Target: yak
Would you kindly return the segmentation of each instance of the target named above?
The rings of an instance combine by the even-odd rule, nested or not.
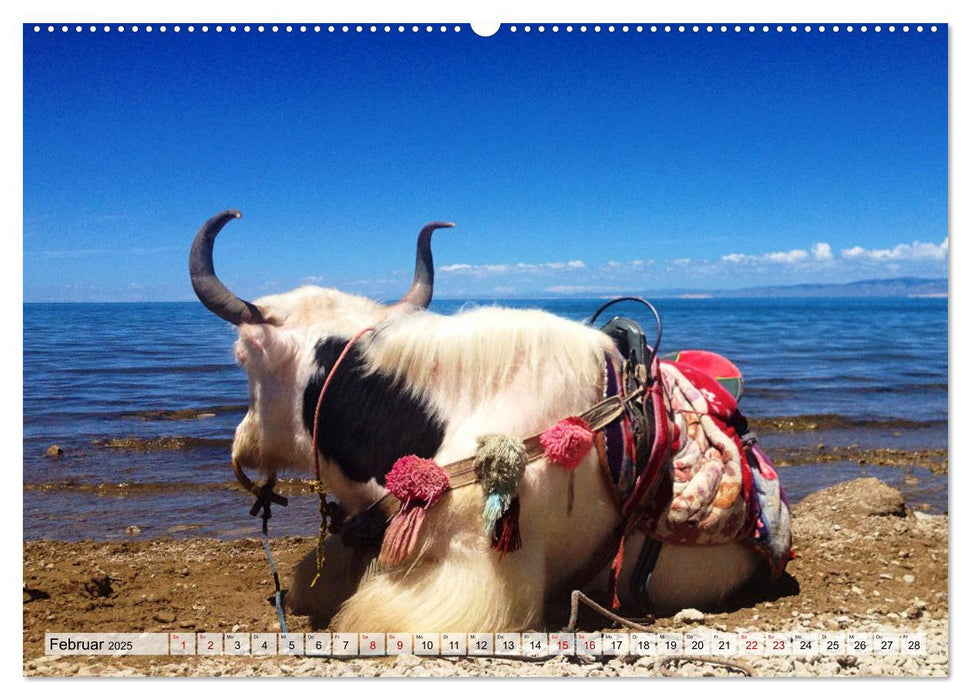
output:
[[[532,435],[601,401],[605,358],[615,351],[613,339],[599,330],[543,311],[480,306],[444,316],[427,310],[433,295],[432,233],[453,224],[437,222],[426,225],[418,237],[414,283],[397,303],[385,304],[334,289],[309,286],[248,301],[238,298],[216,276],[212,260],[214,239],[223,227],[241,213],[230,209],[207,220],[193,241],[188,267],[196,296],[214,314],[239,328],[234,355],[249,379],[249,408],[236,429],[231,452],[234,465],[273,477],[283,472],[311,475],[318,460],[320,477],[349,519],[369,513],[369,508],[387,494],[386,477],[401,457],[411,455],[445,464],[469,457],[484,434]],[[604,478],[597,449],[591,449],[572,470],[561,469],[542,456],[526,464],[518,487],[520,550],[498,555],[483,527],[484,490],[473,486],[448,490],[428,509],[414,548],[397,566],[379,566],[373,549],[357,547],[332,534],[295,568],[287,596],[288,608],[336,631],[511,631],[543,628],[545,617],[574,586],[605,597],[609,566],[592,578],[585,574],[623,518]],[[659,551],[649,583],[649,598],[655,613],[717,606],[765,571],[762,556],[744,542],[708,546],[668,543]],[[372,328],[348,349],[316,414],[322,388],[351,337]],[[619,573],[619,600],[623,604],[634,557],[628,557]],[[639,529],[628,536],[626,550],[637,553],[645,537]],[[379,537],[387,522],[376,523]]]

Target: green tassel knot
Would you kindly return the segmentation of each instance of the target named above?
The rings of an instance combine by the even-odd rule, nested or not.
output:
[[[527,452],[523,441],[504,434],[495,433],[483,435],[478,438],[473,464],[477,478],[486,492],[486,505],[483,513],[484,523],[483,534],[491,535],[498,520],[508,508],[517,491],[527,463]]]

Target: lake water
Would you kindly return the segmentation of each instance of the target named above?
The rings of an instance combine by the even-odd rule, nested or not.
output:
[[[258,522],[247,515],[251,499],[235,487],[228,462],[233,431],[246,409],[247,379],[232,357],[234,329],[195,303],[147,303],[143,304],[24,304],[24,434],[24,538],[111,539],[127,537],[126,526],[138,525],[141,538],[164,535],[233,537],[256,534]],[[821,446],[846,448],[847,453],[876,448],[927,452],[946,449],[948,410],[948,300],[932,298],[805,299],[663,299],[655,301],[665,325],[660,352],[694,348],[716,351],[730,358],[746,375],[742,411],[765,427],[758,432],[767,452],[794,455],[795,462],[779,471],[793,501],[818,488],[861,475],[876,476],[903,490],[909,501],[935,513],[947,511],[947,477],[933,475],[922,461],[885,468],[855,459],[821,462],[808,455]],[[274,510],[271,534],[315,534],[317,525],[316,498],[306,495],[292,498],[290,508]],[[539,307],[573,320],[585,320],[603,300],[484,301],[518,307]],[[603,322],[616,312],[638,319],[653,340],[653,318],[637,305],[629,304],[606,311]],[[432,310],[447,314],[473,302],[434,301]],[[45,450],[55,443],[65,450],[60,458],[45,457]],[[767,419],[794,420],[794,430],[780,429]]]

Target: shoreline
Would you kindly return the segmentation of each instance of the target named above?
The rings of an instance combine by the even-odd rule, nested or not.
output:
[[[316,675],[493,676],[658,675],[665,670],[681,675],[737,675],[734,671],[709,664],[678,663],[666,669],[657,668],[655,657],[518,659],[417,657],[351,658],[270,657],[59,657],[43,655],[44,632],[178,632],[213,631],[272,632],[280,630],[270,598],[273,591],[272,578],[259,539],[222,540],[157,538],[152,540],[63,542],[47,540],[24,541],[23,673],[31,676],[116,675]],[[738,657],[759,675],[835,676],[948,675],[948,515],[929,515],[908,508],[899,492],[872,477],[841,483],[811,494],[793,507],[793,537],[797,556],[781,581],[763,597],[741,596],[724,611],[705,614],[699,623],[687,623],[673,617],[656,620],[654,631],[867,632],[925,632],[929,650],[923,657],[893,656]],[[315,544],[315,537],[281,537],[271,542],[285,589],[293,566]],[[612,623],[581,615],[581,629],[610,629]],[[290,631],[313,632],[307,618],[289,615]]]

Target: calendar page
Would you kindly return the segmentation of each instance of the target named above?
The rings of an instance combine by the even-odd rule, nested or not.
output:
[[[949,209],[964,203],[949,194],[949,25],[946,12],[914,6],[909,12],[783,22],[786,12],[714,10],[708,15],[599,12],[495,16],[452,9],[408,23],[397,9],[371,21],[346,21],[308,5],[300,15],[266,6],[257,13],[184,11],[131,22],[121,15],[37,12],[22,18],[23,333],[23,672],[24,676],[627,677],[936,677],[949,675]]]

